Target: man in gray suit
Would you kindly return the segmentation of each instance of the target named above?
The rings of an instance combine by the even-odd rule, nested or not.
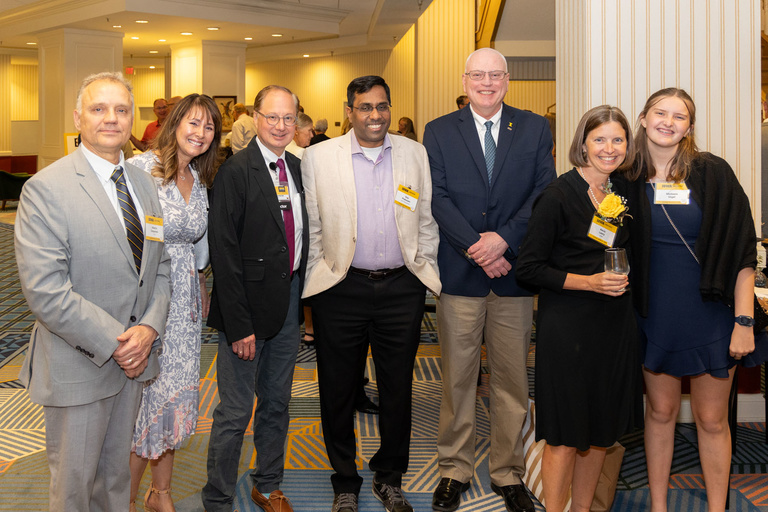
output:
[[[25,184],[19,205],[15,230],[15,247],[23,293],[37,319],[20,377],[34,402],[43,405],[46,428],[46,444],[51,476],[49,494],[51,511],[125,511],[129,509],[129,459],[131,439],[143,382],[156,376],[159,369],[156,351],[164,328],[170,295],[170,262],[162,242],[162,212],[154,181],[147,173],[125,162],[120,148],[129,139],[133,116],[133,99],[130,86],[118,72],[87,76],[80,88],[73,120],[83,139],[79,149],[42,170]]]

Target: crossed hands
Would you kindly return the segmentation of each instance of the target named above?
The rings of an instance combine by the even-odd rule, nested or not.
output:
[[[485,232],[480,234],[481,239],[467,249],[467,253],[477,264],[481,266],[486,273],[491,278],[496,278],[504,276],[511,270],[512,266],[503,256],[509,246],[501,236],[494,232]]]
[[[118,347],[113,354],[113,358],[124,371],[128,378],[134,378],[140,376],[146,368],[148,364],[148,357],[151,351],[152,344],[158,335],[157,331],[153,328],[147,325],[137,325],[130,328],[116,338],[119,343]]]

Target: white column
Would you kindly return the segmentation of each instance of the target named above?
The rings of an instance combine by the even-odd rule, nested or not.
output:
[[[0,156],[11,155],[11,55],[5,54],[0,54]]]
[[[42,132],[39,156],[40,162],[39,167],[45,167],[65,155],[64,134],[75,132],[73,117],[77,93],[82,79],[91,74],[106,71],[122,71],[122,34],[108,32],[72,29],[62,29],[38,35],[40,82],[40,116]]]
[[[620,106],[633,124],[649,95],[664,87],[681,87],[691,94],[697,106],[696,140],[701,149],[724,157],[732,166],[750,199],[757,226],[760,218],[760,34],[761,12],[759,0],[636,0],[619,2],[606,0],[556,0],[557,88],[558,172],[562,173],[570,167],[566,155],[577,124],[582,114],[591,107],[605,103]]]
[[[212,96],[237,96],[239,102],[246,103],[245,92],[245,44],[210,41],[203,41],[196,44],[172,46],[171,65],[171,95],[185,96],[192,93],[203,93]]]

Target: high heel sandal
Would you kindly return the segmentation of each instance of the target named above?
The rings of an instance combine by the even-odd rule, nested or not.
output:
[[[157,510],[149,505],[149,499],[151,494],[166,495],[170,495],[171,488],[163,490],[157,490],[150,481],[150,485],[145,495],[144,504],[145,512],[158,512]]]
[[[131,501],[129,504],[129,512],[137,512],[136,508],[135,507],[135,501]]]

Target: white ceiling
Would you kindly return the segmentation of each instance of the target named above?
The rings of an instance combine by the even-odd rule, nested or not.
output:
[[[391,49],[430,4],[431,0],[1,0],[0,5],[0,48],[33,48],[38,34],[62,28],[68,28],[123,33],[123,55],[140,59],[170,55],[172,45],[206,40],[243,43],[250,50],[247,54],[250,60],[298,58],[306,54],[318,56],[378,49]],[[554,40],[554,0],[507,0],[496,40]],[[147,24],[138,24],[135,20],[147,20]],[[192,36],[183,36],[180,32],[192,32]],[[219,27],[218,31],[210,31],[207,27]],[[266,47],[269,51],[256,51]],[[283,37],[273,37],[277,32]]]

